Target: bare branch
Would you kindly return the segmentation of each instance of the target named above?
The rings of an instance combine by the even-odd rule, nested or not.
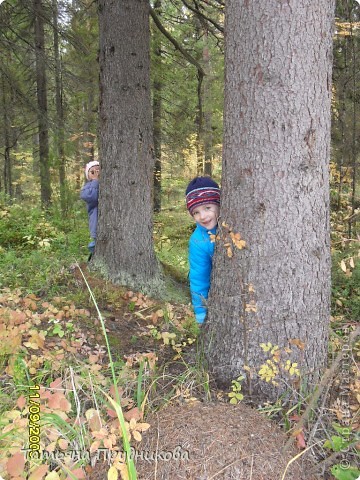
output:
[[[205,76],[205,72],[199,63],[180,45],[171,35],[165,28],[162,24],[150,5],[150,14],[155,24],[160,31],[174,46],[189,62],[197,68],[199,76]]]
[[[182,0],[183,4],[190,10],[201,17],[205,20],[210,23],[218,30],[223,33],[224,33],[224,28],[219,24],[212,19],[208,17],[201,12],[199,8],[196,8],[188,4],[189,3],[185,0]]]

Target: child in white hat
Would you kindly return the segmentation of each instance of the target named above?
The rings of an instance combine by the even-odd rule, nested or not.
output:
[[[88,215],[89,221],[89,226],[90,236],[92,240],[88,245],[90,252],[90,259],[95,249],[96,236],[98,212],[99,179],[100,170],[100,166],[98,161],[92,161],[87,163],[85,167],[85,174],[87,181],[81,190],[80,194],[80,198],[86,202],[87,206]]]

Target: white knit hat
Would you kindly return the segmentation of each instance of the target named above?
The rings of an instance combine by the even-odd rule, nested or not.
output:
[[[99,166],[100,165],[98,161],[92,161],[88,163],[87,163],[85,167],[85,175],[87,179],[88,181],[89,179],[88,174],[90,169],[95,166]]]

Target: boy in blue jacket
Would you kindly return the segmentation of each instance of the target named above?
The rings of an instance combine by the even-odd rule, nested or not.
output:
[[[197,323],[202,324],[205,319],[207,311],[206,302],[209,293],[211,272],[212,268],[212,258],[214,253],[215,243],[211,242],[210,235],[216,233],[220,207],[220,189],[218,184],[209,177],[195,177],[189,184],[186,190],[186,204],[189,212],[196,222],[196,228],[189,240],[189,255],[190,271],[189,275],[190,283],[190,290],[194,312]]]
[[[85,174],[87,181],[81,190],[80,194],[80,198],[86,202],[87,206],[88,215],[89,221],[89,226],[90,236],[93,240],[88,244],[88,248],[90,252],[89,261],[95,249],[96,236],[98,213],[99,180],[100,166],[98,161],[92,161],[87,163],[85,167]]]

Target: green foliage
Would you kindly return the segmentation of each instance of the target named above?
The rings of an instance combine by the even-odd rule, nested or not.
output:
[[[181,207],[175,208],[169,212],[165,211],[157,215],[155,221],[155,249],[158,257],[164,265],[165,273],[172,275],[180,282],[187,282],[187,277],[189,269],[188,262],[188,244],[189,238],[194,228],[194,223],[182,204]]]
[[[335,452],[339,452],[348,447],[349,443],[349,441],[342,437],[333,435],[330,440],[328,440],[324,443],[324,447],[332,450]]]
[[[27,251],[31,250],[48,249],[54,239],[61,240],[62,234],[50,223],[47,220],[44,213],[40,209],[32,208],[25,208],[21,205],[16,204],[11,206],[5,207],[4,205],[0,206],[1,210],[0,233],[0,242],[3,248],[7,248],[11,247]]]
[[[86,214],[84,210],[74,209],[70,218],[63,218],[59,215],[48,216],[38,208],[31,208],[25,205],[17,205],[1,206],[0,213],[0,288],[8,287],[13,288],[23,287],[27,292],[54,295],[67,286],[72,277],[68,268],[72,258],[79,258],[87,256],[87,249],[88,231]]]
[[[230,403],[233,404],[237,404],[243,400],[244,396],[241,392],[242,388],[241,383],[245,378],[244,376],[239,376],[236,380],[232,380],[231,389],[232,391],[228,393],[228,397],[230,398]]]
[[[349,466],[343,466],[339,464],[336,465],[335,465],[331,468],[331,472],[337,480],[358,480],[360,475],[360,470],[355,467]]]

